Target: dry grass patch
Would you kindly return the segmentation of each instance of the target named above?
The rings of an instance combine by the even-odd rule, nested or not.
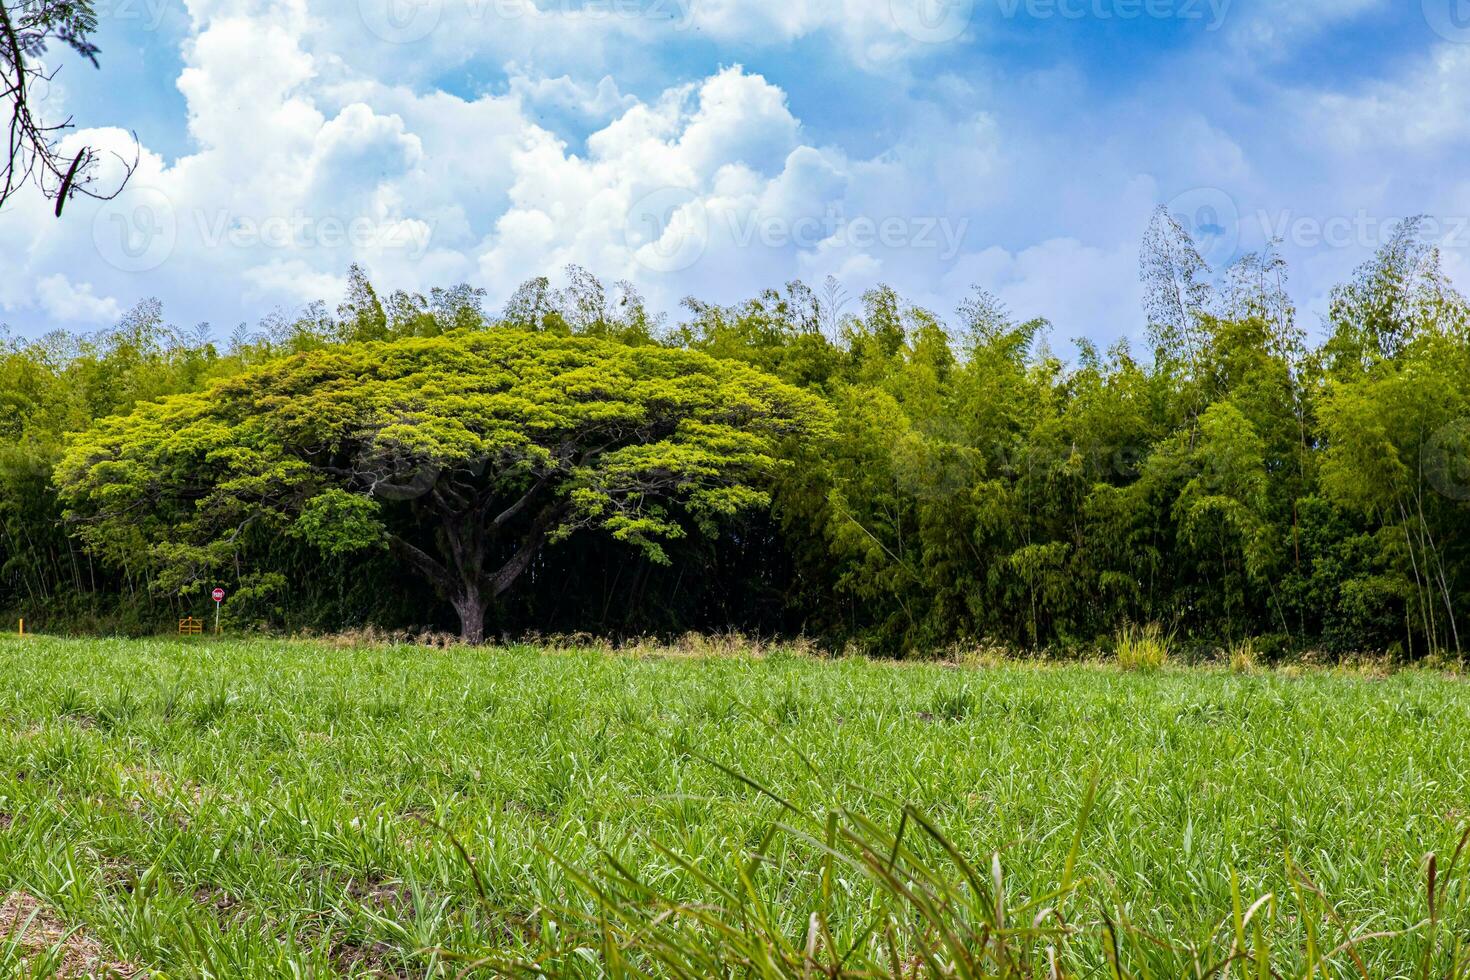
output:
[[[1161,625],[1153,623],[1141,627],[1133,626],[1126,627],[1117,635],[1115,648],[1118,666],[1126,671],[1149,671],[1162,669],[1169,663],[1174,637],[1172,633],[1166,633]]]
[[[39,900],[25,892],[14,892],[0,902],[0,963],[15,973],[41,976],[45,970],[52,976],[64,978],[109,978],[123,980],[146,975],[140,967],[113,958],[98,942],[79,930],[68,928]]]
[[[1227,658],[1231,671],[1238,674],[1250,674],[1256,672],[1259,662],[1259,657],[1253,642],[1249,637],[1238,642],[1231,644],[1227,651]]]
[[[197,807],[205,802],[206,795],[203,787],[190,780],[177,780],[170,774],[155,769],[127,767],[120,770],[120,778],[125,790],[132,790],[159,800],[185,802]]]

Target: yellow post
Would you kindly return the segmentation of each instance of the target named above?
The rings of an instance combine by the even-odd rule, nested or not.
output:
[[[25,636],[24,621],[22,617],[19,621],[19,636]]]

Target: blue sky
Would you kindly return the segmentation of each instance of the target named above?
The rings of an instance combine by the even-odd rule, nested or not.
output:
[[[605,279],[633,281],[656,307],[675,313],[685,294],[727,303],[790,279],[836,277],[852,296],[883,281],[918,303],[946,314],[976,285],[998,294],[1018,316],[1051,318],[1058,347],[1074,336],[1105,342],[1142,335],[1136,250],[1153,208],[1166,204],[1196,231],[1218,267],[1280,235],[1306,326],[1316,326],[1328,294],[1406,214],[1429,214],[1452,278],[1470,282],[1470,0],[396,0],[100,0],[102,71],[66,62],[45,103],[84,126],[70,140],[126,150],[135,130],[144,156],[137,176],[116,202],[76,202],[57,223],[38,199],[15,200],[0,217],[0,320],[20,334],[104,328],[140,298],[158,297],[175,324],[211,323],[218,334],[319,298],[336,305],[347,265],[360,261],[383,287],[421,290],[468,280],[499,306],[521,280],[580,263]]]

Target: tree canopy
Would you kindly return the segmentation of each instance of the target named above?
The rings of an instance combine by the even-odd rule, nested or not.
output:
[[[329,556],[388,548],[455,607],[466,640],[483,638],[486,611],[522,577],[543,548],[583,530],[599,530],[656,562],[667,562],[664,543],[744,510],[770,506],[766,482],[781,467],[783,442],[819,437],[828,425],[820,400],[743,364],[717,360],[697,352],[505,330],[330,347],[300,354],[104,421],[71,442],[56,472],[67,515],[93,550],[121,562],[148,555],[167,589],[199,587],[240,566],[262,536],[298,536]]]
[[[1326,320],[1308,337],[1287,290],[1288,270],[1274,246],[1212,270],[1180,226],[1161,214],[1143,244],[1150,351],[1080,342],[1070,361],[1056,356],[1046,320],[1019,320],[981,290],[947,316],[912,304],[887,287],[856,297],[795,282],[726,306],[691,299],[676,325],[649,311],[630,284],[605,285],[584,270],[524,284],[501,312],[486,311],[483,292],[465,284],[420,294],[379,290],[356,268],[341,305],[314,304],[215,340],[207,327],[176,329],[150,300],[99,334],[0,342],[0,607],[42,627],[149,632],[200,607],[206,585],[229,585],[224,621],[278,629],[445,628],[483,601],[490,631],[640,634],[729,629],[811,636],[830,646],[899,655],[985,641],[1037,649],[1092,646],[1128,623],[1159,621],[1202,648],[1254,634],[1263,651],[1390,652],[1401,657],[1452,656],[1463,649],[1470,584],[1470,312],[1412,220],[1332,294]],[[584,461],[588,438],[619,436]]]

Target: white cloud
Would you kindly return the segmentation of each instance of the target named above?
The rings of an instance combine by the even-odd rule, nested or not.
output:
[[[661,242],[671,251],[704,248],[710,210],[722,217],[733,194],[750,206],[762,188],[781,172],[797,147],[800,128],[779,88],[737,67],[723,70],[697,86],[678,86],[650,104],[638,103],[588,138],[586,156],[573,155],[561,141],[541,129],[529,129],[510,160],[517,176],[508,192],[510,207],[497,221],[478,262],[484,279],[504,290],[506,285],[574,261],[608,277],[645,278],[678,263],[657,258]]]
[[[1342,24],[1388,7],[1394,0],[1293,0],[1289,3],[1266,4],[1248,8],[1237,1],[1228,8],[1224,18],[1229,33],[1237,46],[1253,56],[1283,57],[1299,45]]]
[[[981,286],[996,295],[1021,321],[1041,316],[1051,321],[1057,337],[1066,340],[1083,337],[1101,341],[1127,339],[1136,344],[1142,337],[1141,293],[1136,245],[1120,245],[1105,249],[1086,245],[1074,239],[1060,237],[1013,253],[1000,247],[990,247],[958,263],[948,283],[951,292],[957,294],[970,284]]]
[[[659,46],[687,46],[709,41],[722,46],[769,49],[820,36],[831,40],[856,63],[868,68],[896,67],[943,49],[980,28],[986,7],[980,0],[737,0],[425,0],[410,5],[399,0],[349,0],[346,16],[320,16],[329,49],[359,70],[369,70],[390,59],[405,74],[421,79],[465,64],[518,64],[522,72],[552,77],[569,71],[600,72],[635,61]]]
[[[241,276],[259,295],[287,299],[299,304],[341,296],[345,290],[346,278],[321,272],[299,259],[273,261],[245,270]]]
[[[830,33],[838,39],[855,61],[869,68],[894,63],[916,55],[929,54],[972,34],[980,27],[987,5],[969,0],[947,0],[941,4],[930,0],[684,0],[689,25],[720,40],[750,43],[787,43],[820,33]]]
[[[1402,78],[1379,82],[1358,93],[1347,94],[1336,92],[1322,93],[1305,111],[1312,131],[1324,133],[1339,149],[1432,150],[1470,143],[1470,44],[1440,44],[1429,59],[1419,63]]]
[[[1062,336],[1120,337],[1139,325],[1136,249],[1152,206],[1190,188],[1222,188],[1244,217],[1279,200],[1323,216],[1405,198],[1392,173],[1430,173],[1421,154],[1457,149],[1470,113],[1470,46],[1442,48],[1407,74],[1348,95],[1259,86],[1250,100],[1230,103],[1232,69],[1222,69],[1198,99],[1149,86],[1100,99],[1087,68],[1064,58],[1003,79],[979,52],[937,79],[906,71],[983,29],[988,4],[946,3],[960,20],[934,19],[934,0],[647,0],[629,3],[438,0],[398,8],[429,11],[433,23],[383,20],[387,0],[308,5],[307,0],[185,0],[194,23],[181,49],[189,148],[173,158],[145,150],[132,187],[111,205],[74,201],[60,223],[37,198],[18,200],[0,223],[0,308],[46,318],[105,314],[110,298],[158,295],[185,320],[207,315],[230,321],[339,294],[347,264],[361,261],[384,288],[422,289],[469,279],[499,303],[524,279],[580,262],[605,279],[630,278],[665,311],[689,293],[727,303],[792,278],[839,277],[851,294],[886,280],[920,304],[947,312],[975,281],[999,293],[1021,316],[1049,315]],[[1330,27],[1381,9],[1386,0],[1306,0],[1290,9],[1248,10],[1237,1],[1224,32],[1243,52],[1273,59]],[[866,105],[844,106],[846,73],[877,68],[896,80],[866,133]],[[128,133],[104,128],[67,138],[132,152]],[[1409,165],[1362,168],[1356,154],[1372,142]],[[1321,294],[1329,264],[1303,263],[1303,293]],[[748,63],[716,69],[707,59],[734,50]],[[808,69],[817,74],[788,93],[777,80]],[[1447,192],[1406,210],[1449,206]]]
[[[578,81],[565,74],[555,78],[535,77],[521,73],[513,64],[510,68],[510,91],[525,105],[534,109],[548,109],[569,112],[583,119],[604,121],[630,109],[637,104],[637,98],[622,93],[611,75],[604,75],[594,86]]]
[[[808,140],[781,87],[737,65],[641,99],[624,93],[609,76],[591,84],[568,75],[545,77],[517,67],[504,93],[470,97],[388,83],[329,44],[347,29],[340,17],[308,16],[303,0],[189,0],[197,29],[186,43],[179,87],[186,100],[193,151],[170,163],[148,152],[133,183],[115,203],[77,207],[74,219],[26,241],[32,260],[14,274],[14,282],[54,273],[58,257],[81,248],[100,257],[98,282],[118,296],[151,294],[232,320],[243,306],[254,308],[336,299],[347,264],[361,261],[384,288],[419,289],[467,279],[488,288],[491,304],[503,301],[521,280],[578,262],[608,280],[631,278],[664,310],[691,293],[727,302],[792,278],[837,275],[854,294],[886,278],[924,298],[946,299],[956,262],[975,249],[969,212],[994,196],[987,180],[1002,167],[998,126],[990,115],[927,117],[866,160]],[[861,8],[849,30],[881,31],[888,14],[843,2],[754,5],[748,22],[720,3],[699,6],[702,29],[730,36],[739,31],[795,37],[827,28]],[[548,110],[577,114],[594,126],[577,150],[538,120]],[[15,295],[0,270],[0,299],[11,305],[32,301]],[[526,20],[546,27],[545,14],[526,13]],[[96,141],[104,135],[90,130],[73,138]]]
[[[120,317],[122,310],[118,301],[110,297],[98,297],[90,283],[73,283],[64,275],[59,273],[41,278],[35,287],[40,308],[49,316],[60,323],[95,325],[108,324],[116,321]]]

